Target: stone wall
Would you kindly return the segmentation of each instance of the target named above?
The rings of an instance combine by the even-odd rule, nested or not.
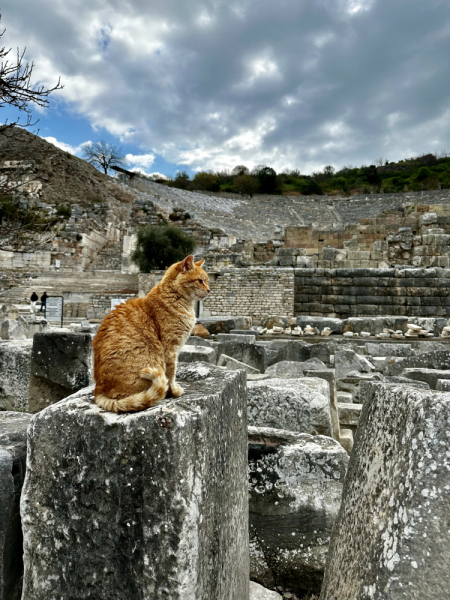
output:
[[[203,303],[203,316],[244,315],[260,318],[264,315],[293,315],[294,307],[294,270],[290,268],[243,268],[239,269],[224,269],[214,276],[210,276],[210,285],[212,293]]]
[[[439,268],[339,269],[301,268],[293,270],[295,274],[295,315],[305,315],[328,316],[344,318],[351,316],[380,316],[384,315],[401,316],[435,317],[439,316],[446,317],[450,316],[450,269]]]
[[[87,319],[103,319],[111,310],[111,299],[122,299],[126,300],[130,298],[135,298],[136,294],[123,293],[119,292],[104,292],[97,294],[92,294],[87,310]]]

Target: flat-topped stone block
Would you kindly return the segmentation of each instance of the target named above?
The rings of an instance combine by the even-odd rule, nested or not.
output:
[[[365,385],[365,397],[357,434],[344,486],[341,508],[333,530],[320,600],[412,600],[442,598],[450,595],[450,531],[448,525],[448,491],[450,487],[450,459],[448,453],[448,443],[450,427],[450,393],[422,392],[411,387],[381,383]]]
[[[93,403],[92,386],[34,415],[29,434],[29,467],[22,495],[21,508],[24,531],[24,560],[25,564],[23,600],[48,600],[52,598],[92,598],[96,600],[128,600],[136,598],[159,600],[249,600],[246,384],[244,373],[227,371],[205,363],[179,365],[178,378],[185,390],[185,395],[138,413],[117,415],[103,410]]]
[[[184,345],[180,350],[178,357],[178,363],[192,363],[202,361],[210,363],[215,363],[216,353],[215,349],[211,347],[207,347],[202,345]]]
[[[256,340],[256,336],[251,334],[222,334],[222,333],[217,336],[219,343],[224,342],[231,342],[246,343],[253,344]]]
[[[13,411],[15,410],[26,411],[28,406],[28,392],[30,375],[31,363],[32,340],[16,340],[14,341],[4,341],[0,342],[0,371],[1,375],[0,390],[0,410]]]

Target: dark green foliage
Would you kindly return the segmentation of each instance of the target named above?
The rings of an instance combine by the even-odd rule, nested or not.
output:
[[[62,217],[68,220],[71,216],[71,206],[69,205],[60,205],[56,210],[56,215]]]
[[[141,272],[148,272],[155,269],[164,270],[172,264],[180,261],[193,252],[195,247],[195,243],[193,239],[181,230],[172,226],[164,226],[160,227],[148,225],[137,231],[137,246],[132,256],[133,262],[138,265]]]
[[[251,197],[257,192],[259,185],[257,179],[248,174],[237,175],[234,179],[233,190],[238,193],[249,195]]]
[[[277,175],[275,170],[270,167],[264,165],[255,168],[254,173],[259,183],[259,193],[264,194],[274,194],[276,190],[277,186]]]

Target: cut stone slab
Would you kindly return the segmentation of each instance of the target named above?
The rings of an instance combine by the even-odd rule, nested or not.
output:
[[[181,348],[178,357],[178,363],[190,363],[197,362],[201,361],[209,363],[215,363],[216,353],[215,349],[209,347],[197,345],[186,345]]]
[[[307,370],[319,370],[326,369],[326,365],[318,359],[314,358],[304,362],[288,361],[281,361],[272,365],[266,369],[266,374],[269,374],[274,377],[281,379],[291,379],[303,377],[304,371]]]
[[[412,355],[412,348],[411,344],[389,343],[374,343],[370,342],[365,344],[365,352],[372,357],[389,357],[393,356],[400,357],[407,357]]]
[[[336,378],[338,381],[346,377],[348,373],[355,371],[362,373],[371,373],[373,366],[364,356],[360,356],[350,349],[341,349],[335,351],[335,362]]]
[[[96,600],[128,600],[136,598],[158,600],[248,600],[249,592],[248,499],[246,394],[245,374],[238,371],[230,372],[205,363],[180,365],[178,376],[186,394],[141,412],[118,415],[100,409],[93,401],[93,385],[33,416],[29,433],[29,466],[22,494],[21,509],[24,532],[24,600],[48,600],[52,598],[92,598]]]
[[[351,403],[353,400],[353,395],[349,392],[338,391],[336,392],[337,402],[340,403]]]
[[[256,375],[254,374],[260,374],[259,370],[252,367],[233,358],[223,354],[219,357],[218,366],[223,366],[227,368],[227,370],[235,370],[242,369],[248,374]]]
[[[249,427],[249,490],[250,552],[251,578],[268,588],[278,585],[290,590],[319,592],[321,586],[331,529],[339,509],[343,484],[348,462],[348,455],[339,443],[327,437],[293,433],[275,429]]]
[[[259,346],[263,344],[266,348],[267,358],[267,367],[281,361],[288,361],[303,362],[311,358],[310,349],[310,344],[309,344],[302,340],[278,340],[267,342],[263,341],[255,343]]]
[[[361,385],[367,382],[376,381],[384,381],[384,377],[379,373],[369,373],[363,374],[356,372],[350,373],[343,379],[338,382],[338,384],[341,390],[351,393],[353,398],[353,402],[361,402],[360,397],[360,391]]]
[[[207,347],[211,348],[213,342],[203,338],[191,335],[188,339],[186,343],[186,345],[191,346],[200,346]]]
[[[76,333],[60,330],[43,333],[39,333],[34,336],[32,349],[28,412],[35,413],[85,387],[93,381],[92,335],[85,333]]]
[[[408,317],[350,317],[344,321],[343,332],[350,331],[360,334],[363,331],[373,334],[382,333],[384,328],[395,330],[393,331],[401,330],[406,333]]]
[[[365,384],[366,394],[355,443],[344,486],[341,509],[333,530],[320,600],[364,600],[368,599],[411,600],[442,598],[450,595],[450,531],[448,525],[448,491],[450,487],[450,458],[448,454],[448,443],[450,427],[450,394],[423,392],[410,387],[380,384]]]
[[[26,411],[28,406],[28,396],[31,362],[32,340],[17,340],[15,341],[4,341],[0,342],[0,411]]]
[[[328,381],[318,378],[305,378],[299,379],[280,379],[274,378],[263,380],[247,382],[248,404],[248,415],[249,425],[260,427],[268,427],[303,433],[326,435],[332,437],[333,431],[330,410],[330,393]]]
[[[267,589],[255,582],[250,581],[250,591],[249,600],[282,600],[282,596],[276,592]]]
[[[237,330],[232,330],[231,329],[230,334],[235,335],[250,335],[259,336],[260,334],[260,332],[254,329],[245,330],[235,329]]]
[[[31,414],[5,411],[0,413],[0,598],[7,600],[19,600],[21,596],[21,591],[23,568],[23,541],[20,517],[20,497],[25,474],[27,447],[27,428],[31,418]]]
[[[343,320],[336,318],[321,317],[309,316],[298,316],[296,320],[296,325],[304,329],[305,326],[309,325],[322,331],[326,327],[330,328],[331,333],[339,334],[343,334]]]
[[[362,408],[362,404],[352,403],[340,403],[338,406],[339,416],[339,420],[342,426],[347,427],[357,427],[359,420]]]
[[[246,335],[242,334],[218,334],[217,338],[218,338],[219,343],[224,342],[234,342],[243,343],[254,344],[256,340],[256,336],[247,333]]]
[[[411,368],[436,369],[446,370],[450,369],[450,351],[446,350],[439,350],[425,353],[410,357],[403,358],[399,358],[394,362],[386,367],[386,374],[390,376],[401,375],[404,369]]]
[[[255,368],[262,373],[264,373],[267,365],[267,357],[265,347],[258,344],[251,344],[239,342],[225,342],[219,342],[217,350],[218,360],[222,354],[232,357],[239,361]]]
[[[436,390],[438,380],[450,380],[450,370],[427,369],[413,368],[407,368],[402,372],[402,376],[409,379],[413,380],[420,381],[427,383],[432,390]]]

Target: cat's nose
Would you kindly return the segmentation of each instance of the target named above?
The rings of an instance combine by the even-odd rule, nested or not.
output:
[[[207,290],[208,295],[210,293],[211,291],[211,290],[209,287]]]

